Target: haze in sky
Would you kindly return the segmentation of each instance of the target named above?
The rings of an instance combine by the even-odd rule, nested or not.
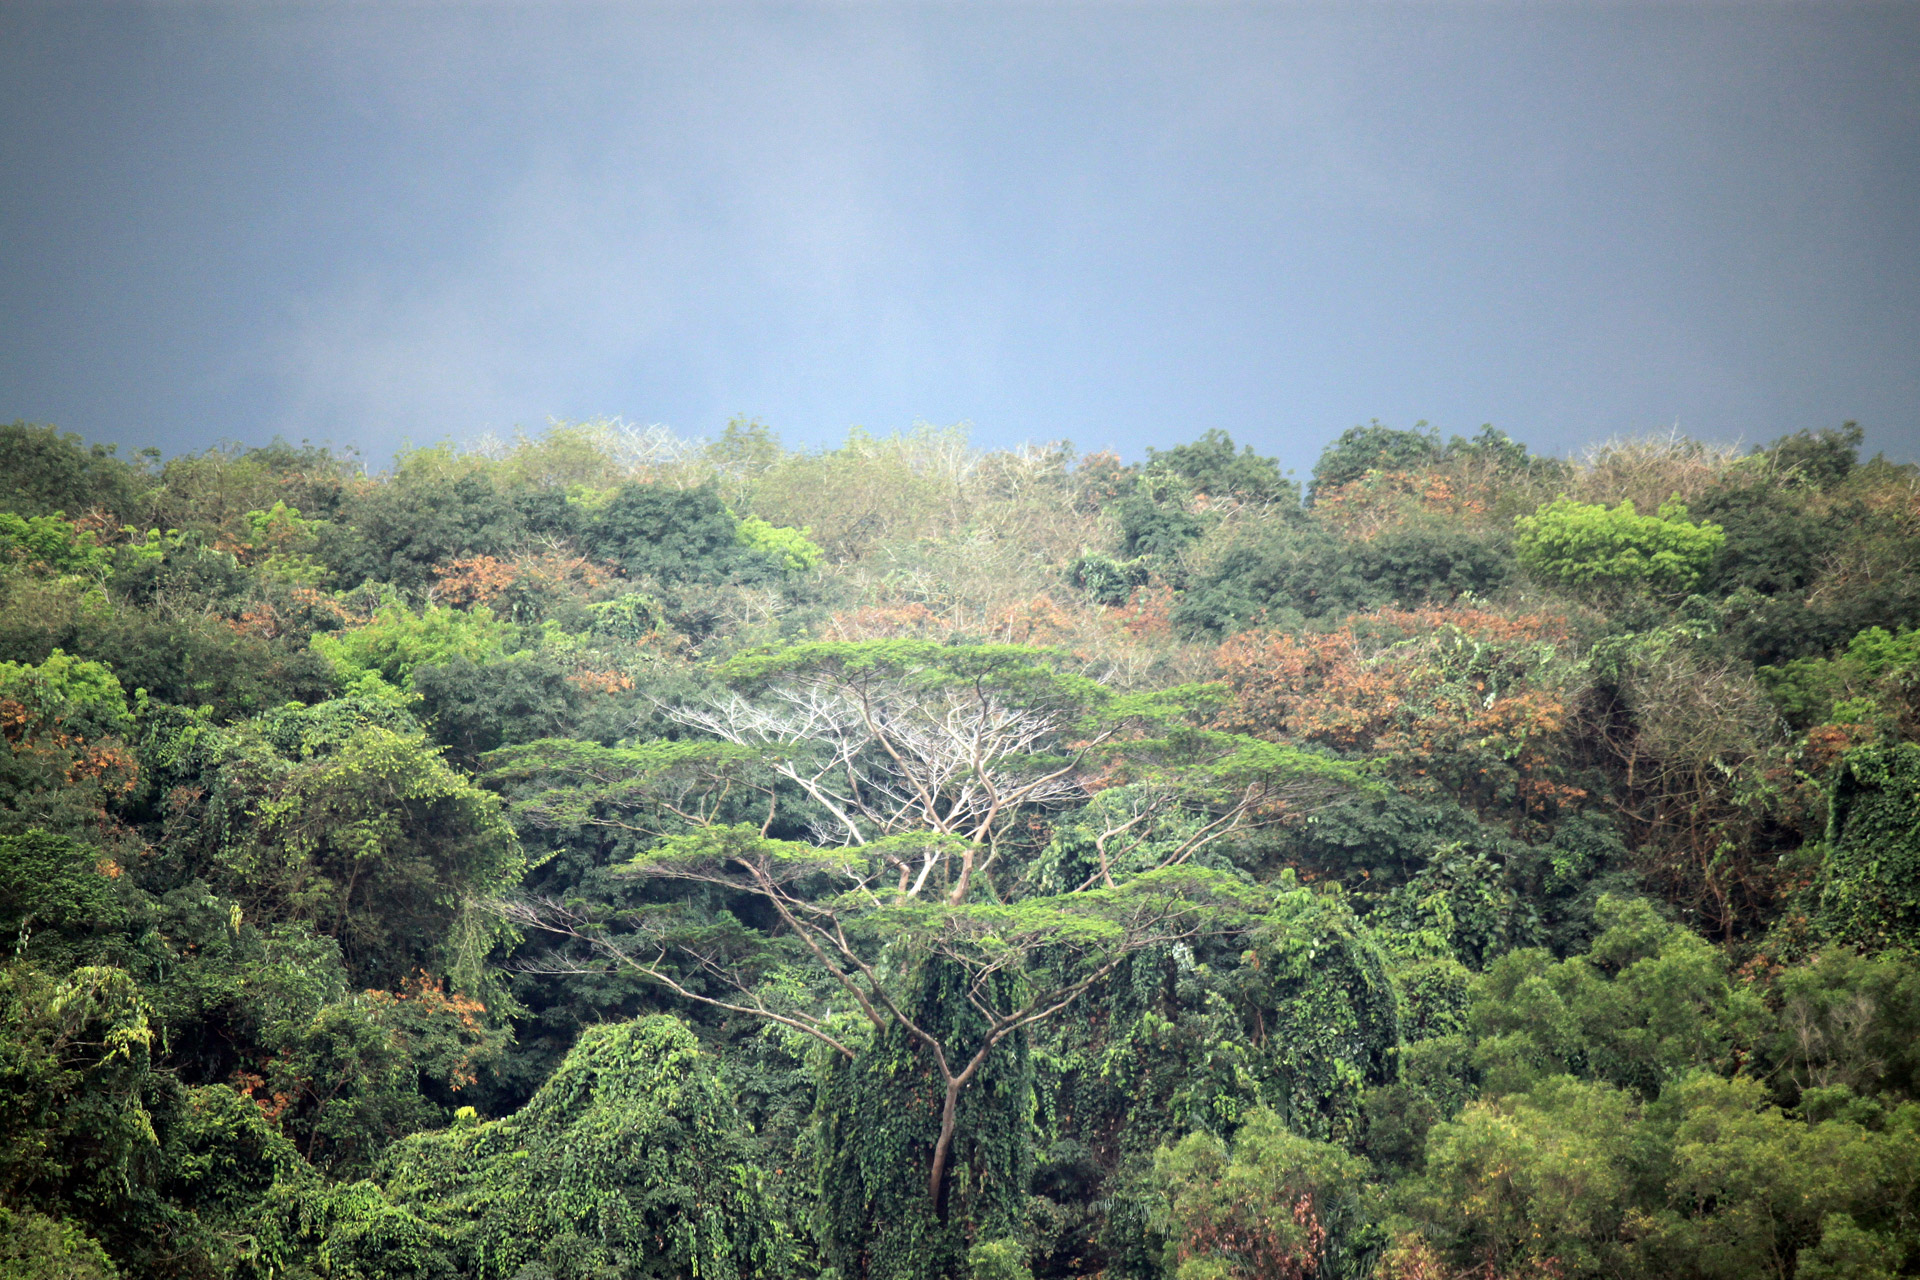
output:
[[[0,413],[169,452],[281,435],[355,445],[377,464],[404,438],[422,443],[604,414],[705,436],[739,413],[765,419],[791,444],[831,445],[856,423],[877,431],[965,421],[986,446],[1060,437],[1133,455],[1219,427],[1304,471],[1332,435],[1368,418],[1468,434],[1487,421],[1549,452],[1649,429],[1752,442],[1856,418],[1892,457],[1920,455],[1920,5],[1252,4],[38,3],[0,5]]]

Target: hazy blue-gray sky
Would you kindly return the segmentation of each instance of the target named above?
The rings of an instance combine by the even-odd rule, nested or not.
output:
[[[877,430],[967,420],[985,444],[1063,437],[1132,454],[1219,426],[1302,470],[1337,431],[1368,418],[1468,432],[1489,420],[1545,450],[1657,427],[1748,442],[1855,417],[1891,455],[1920,457],[1920,5],[1285,4],[98,4],[7,0],[0,13],[0,417],[50,421],[99,439],[178,450],[281,434],[356,444],[378,461],[396,444],[602,414],[706,435],[736,412],[765,418],[791,442],[829,443],[856,422]]]

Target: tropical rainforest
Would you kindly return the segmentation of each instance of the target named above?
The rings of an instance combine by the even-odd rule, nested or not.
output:
[[[1468,438],[1369,423],[1338,436],[1303,482],[1218,430],[1131,461],[1056,444],[990,452],[935,427],[796,451],[755,420],[699,442],[602,421],[400,453],[384,472],[309,444],[128,454],[30,423],[0,431],[0,1278],[1062,1280],[1599,1280],[1876,1280],[1920,1271],[1920,470],[1869,456],[1851,423],[1745,450],[1662,436],[1544,457],[1492,427]]]

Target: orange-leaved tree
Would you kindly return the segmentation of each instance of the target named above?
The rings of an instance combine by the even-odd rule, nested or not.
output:
[[[1352,616],[1336,629],[1313,635],[1260,630],[1233,637],[1215,655],[1235,698],[1222,714],[1223,728],[1275,740],[1297,740],[1384,759],[1398,782],[1440,787],[1483,815],[1517,824],[1553,818],[1559,805],[1582,797],[1566,769],[1570,715],[1585,681],[1584,666],[1570,654],[1563,623],[1543,615],[1508,616],[1477,608],[1433,606],[1415,610],[1385,609]]]

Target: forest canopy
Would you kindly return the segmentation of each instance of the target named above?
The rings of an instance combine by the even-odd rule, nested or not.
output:
[[[1547,458],[1490,426],[1470,438],[1371,423],[1338,436],[1304,481],[1218,429],[1128,460],[1059,443],[993,451],[931,426],[804,451],[742,419],[705,442],[601,421],[401,453],[385,471],[306,443],[127,456],[42,425],[0,429],[0,1277],[1003,1280],[1886,1278],[1920,1274],[1920,471],[1869,456],[1851,423],[1740,451],[1666,435]]]

